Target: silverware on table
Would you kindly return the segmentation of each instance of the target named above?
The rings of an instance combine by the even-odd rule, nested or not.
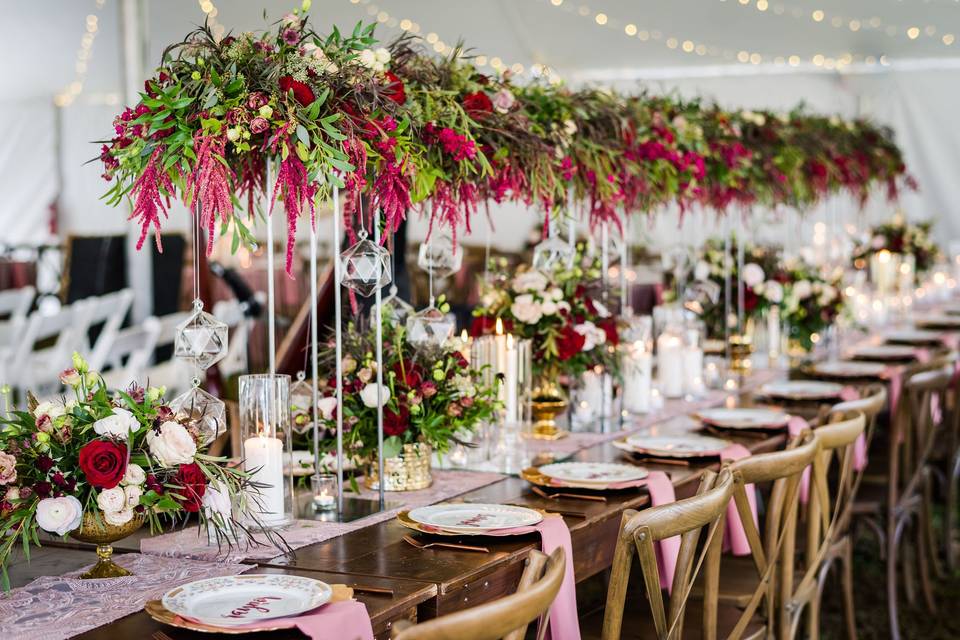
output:
[[[489,553],[489,549],[485,547],[452,543],[436,542],[423,543],[410,536],[403,536],[404,541],[413,546],[420,549],[437,548],[444,548],[463,551]]]
[[[604,503],[608,500],[605,496],[561,492],[553,493],[548,492],[536,486],[532,486],[531,489],[533,493],[543,498],[554,500],[557,499],[564,498],[589,501],[604,502]]]

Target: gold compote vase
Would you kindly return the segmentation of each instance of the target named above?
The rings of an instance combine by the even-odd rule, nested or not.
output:
[[[127,537],[137,531],[144,524],[144,515],[135,513],[131,520],[122,525],[110,525],[101,517],[96,517],[90,512],[84,512],[80,528],[70,533],[71,537],[79,541],[97,545],[98,562],[91,569],[79,576],[83,579],[96,579],[122,577],[132,575],[130,571],[118,565],[112,561],[113,550],[112,543]]]
[[[559,376],[557,370],[548,367],[536,380],[531,395],[531,410],[533,421],[532,431],[530,437],[537,439],[555,440],[566,436],[569,432],[557,428],[556,418],[565,412],[569,404],[566,393],[558,380]]]
[[[384,458],[384,491],[407,491],[424,489],[432,485],[431,460],[432,449],[429,444],[422,442],[403,444],[402,452],[396,456]],[[377,460],[373,459],[365,479],[365,486],[369,489],[379,489],[379,474]]]

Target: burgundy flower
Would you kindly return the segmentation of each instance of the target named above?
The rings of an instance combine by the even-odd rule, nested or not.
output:
[[[200,467],[195,463],[180,465],[173,482],[177,487],[175,492],[181,496],[180,503],[184,510],[188,512],[198,512],[202,505],[202,501],[206,488],[206,477]]]
[[[474,403],[474,398],[469,396],[460,398],[459,402],[463,407],[467,408],[471,407]]]
[[[308,85],[292,78],[292,76],[284,76],[279,79],[278,83],[280,88],[285,93],[292,90],[295,99],[303,106],[309,106],[315,99],[315,95]]]
[[[44,498],[50,495],[52,488],[51,483],[44,481],[34,483],[33,487],[33,491],[39,498]]]
[[[479,91],[464,96],[462,103],[464,109],[470,117],[476,120],[482,119],[493,112],[493,105],[491,99],[484,93]]]
[[[405,87],[403,81],[391,71],[386,71],[384,76],[388,82],[387,82],[382,91],[382,95],[399,105],[403,105],[406,100]]]
[[[109,489],[117,486],[125,474],[127,462],[127,449],[125,445],[106,440],[94,440],[83,446],[79,451],[78,464],[91,485],[100,489]]]
[[[268,103],[269,99],[268,95],[263,92],[256,91],[249,94],[246,101],[248,109],[256,111],[257,110]]]
[[[585,343],[585,336],[575,331],[572,324],[568,322],[560,331],[556,343],[558,354],[558,359],[562,361],[568,360],[577,354],[581,352]]]
[[[36,463],[39,470],[44,473],[48,472],[54,465],[54,460],[50,456],[44,455],[40,455],[37,459]]]
[[[384,408],[384,433],[389,436],[399,436],[406,432],[409,426],[409,409],[402,404],[397,412],[387,407]]]
[[[409,388],[414,388],[418,387],[423,379],[423,371],[422,367],[411,360],[407,359],[402,362],[398,362],[392,367],[399,383]]]
[[[158,428],[162,423],[169,421],[173,418],[174,414],[168,405],[162,405],[157,408],[157,414],[153,423],[154,428]]]
[[[619,337],[616,322],[613,318],[609,318],[597,321],[596,325],[606,333],[606,340],[609,345],[616,346],[619,344]]]
[[[290,46],[294,46],[297,45],[300,39],[300,33],[296,29],[290,28],[286,28],[282,33],[282,39],[284,43]]]
[[[155,474],[147,474],[145,481],[145,485],[148,491],[152,490],[153,491],[158,494],[164,494],[164,489],[163,485],[159,482]]]

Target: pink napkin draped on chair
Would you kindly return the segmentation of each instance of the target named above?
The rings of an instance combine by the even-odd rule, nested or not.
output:
[[[312,640],[374,640],[371,621],[364,604],[354,600],[329,603],[311,613],[298,616],[270,619],[231,628],[231,629],[255,631],[260,629],[295,628]]]
[[[752,552],[745,531],[744,526],[736,506],[735,500],[731,498],[727,508],[726,521],[724,534],[723,549],[730,552],[734,555],[741,556],[748,555]],[[733,443],[723,450],[720,455],[722,461],[735,461],[750,456],[751,452],[741,444]],[[758,518],[755,487],[751,484],[745,486],[747,498],[755,525],[758,525]]]

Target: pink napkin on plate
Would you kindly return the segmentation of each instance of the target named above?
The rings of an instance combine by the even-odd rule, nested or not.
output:
[[[732,497],[727,508],[727,513],[723,544],[725,551],[730,551],[735,555],[741,556],[750,554],[751,550],[742,521],[737,510],[735,501]],[[734,461],[751,455],[750,451],[741,444],[734,443],[725,448],[721,453],[721,460],[727,460]],[[745,487],[748,500],[755,526],[758,521],[755,487],[751,484]]]
[[[251,624],[231,627],[230,629],[254,631],[261,629],[296,628],[312,640],[374,640],[371,620],[363,603],[353,600],[328,603],[311,613],[295,616],[262,620]]]

